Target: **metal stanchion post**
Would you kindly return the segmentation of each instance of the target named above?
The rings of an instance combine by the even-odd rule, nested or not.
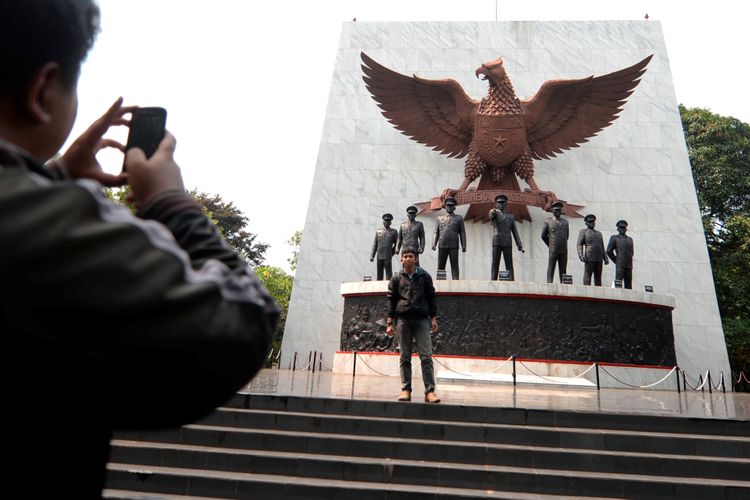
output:
[[[600,390],[600,386],[599,369],[599,364],[597,363],[595,363],[595,367],[596,381],[597,390]]]
[[[311,370],[312,368],[312,373],[315,373],[316,369],[316,364],[318,352],[316,351],[315,350],[312,354],[312,363]]]
[[[292,371],[295,371],[296,369],[296,365],[298,353],[295,350],[294,354],[292,367]]]
[[[312,351],[308,351],[308,362],[305,370],[309,370],[311,365],[312,355]]]
[[[725,385],[725,381],[723,371],[721,373],[721,381],[722,393],[726,394]]]
[[[684,371],[682,372],[683,384],[683,388],[686,392],[687,390],[686,375]]]
[[[516,386],[516,357],[514,354],[512,357],[512,371],[513,385]]]
[[[677,381],[677,385],[678,395],[681,391],[680,384],[680,374],[679,376],[680,371],[678,366],[675,366],[675,370]]]
[[[713,390],[712,383],[712,379],[710,369],[707,373],[707,380],[709,388],[709,393],[712,394],[712,388]]]
[[[318,370],[321,371],[322,369],[323,362],[322,361],[322,352],[319,353],[318,364]]]
[[[357,351],[353,351],[353,359],[352,376],[351,393],[351,397],[353,400],[354,396],[355,378],[356,374]]]

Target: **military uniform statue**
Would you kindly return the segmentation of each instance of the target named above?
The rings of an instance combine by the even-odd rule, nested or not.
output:
[[[547,283],[552,283],[556,264],[558,268],[560,282],[562,282],[562,275],[566,274],[567,264],[569,229],[569,225],[567,220],[561,217],[562,202],[554,202],[551,207],[553,211],[553,216],[545,220],[541,238],[548,247],[549,252],[547,274]]]
[[[395,253],[399,254],[402,247],[407,248],[412,248],[417,250],[419,254],[423,253],[426,241],[424,227],[422,222],[414,220],[418,211],[417,206],[409,206],[406,210],[408,220],[401,223],[398,233],[398,240]]]
[[[370,261],[373,262],[377,255],[377,280],[383,280],[383,272],[385,269],[385,279],[390,279],[392,275],[392,258],[395,252],[398,235],[397,230],[389,228],[393,217],[389,212],[382,216],[383,222],[383,227],[377,229],[371,253]]]
[[[459,240],[463,252],[466,252],[466,235],[463,217],[459,215],[454,214],[456,203],[454,198],[450,197],[445,199],[444,203],[444,207],[447,212],[446,215],[439,216],[435,231],[432,248],[434,251],[438,246],[438,271],[445,270],[448,257],[450,257],[451,272],[453,280],[458,280],[460,275],[458,259]]]
[[[633,240],[625,234],[627,230],[628,222],[621,220],[617,222],[618,235],[612,235],[609,241],[606,252],[609,257],[615,264],[615,280],[623,280],[623,288],[632,289],[632,274],[634,250]]]
[[[583,282],[584,285],[591,285],[591,278],[593,273],[595,286],[602,286],[602,261],[606,266],[609,262],[604,246],[602,233],[594,229],[595,226],[596,216],[592,214],[588,214],[583,218],[587,228],[580,230],[577,242],[577,247],[579,259],[585,264]]]
[[[489,211],[490,222],[492,223],[494,232],[493,237],[491,280],[497,280],[499,271],[500,261],[500,256],[503,256],[506,270],[510,272],[511,280],[514,280],[513,258],[512,251],[512,241],[511,237],[514,238],[519,251],[524,252],[523,247],[515,223],[513,215],[505,213],[507,198],[505,195],[499,195],[495,197],[496,207]]]

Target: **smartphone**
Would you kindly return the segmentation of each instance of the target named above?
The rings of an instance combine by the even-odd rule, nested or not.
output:
[[[147,158],[151,157],[157,149],[165,134],[167,113],[166,109],[159,107],[141,107],[133,111],[129,131],[126,147],[126,152],[133,147],[137,147],[143,150]]]

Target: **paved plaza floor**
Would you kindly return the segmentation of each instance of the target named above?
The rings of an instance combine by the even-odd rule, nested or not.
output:
[[[438,381],[437,393],[446,405],[489,406],[530,409],[541,409],[630,414],[677,416],[697,418],[732,419],[750,420],[750,393],[696,391],[690,390],[679,393],[675,390],[603,389],[534,384],[519,384],[515,386],[509,383],[453,382],[442,383]],[[242,392],[293,396],[395,401],[400,393],[399,377],[368,375],[357,375],[353,380],[351,375],[335,374],[330,371],[295,371],[280,369],[267,369],[260,372]],[[416,372],[412,383],[417,393],[422,383]],[[418,403],[422,399],[414,397],[414,401]]]

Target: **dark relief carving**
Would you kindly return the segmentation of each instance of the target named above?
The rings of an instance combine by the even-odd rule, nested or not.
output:
[[[456,296],[438,295],[437,300],[441,330],[433,338],[434,353],[486,357],[505,357],[515,354],[520,357],[539,359],[674,366],[675,360],[671,310],[625,303],[501,296]],[[345,298],[341,338],[341,350],[396,352],[397,342],[385,334],[385,296],[357,296]]]

